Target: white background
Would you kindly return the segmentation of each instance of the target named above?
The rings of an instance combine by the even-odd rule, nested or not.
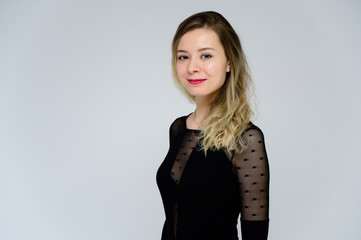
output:
[[[357,0],[323,1],[254,1],[187,1],[83,1],[79,0],[29,1],[0,0],[0,240],[104,240],[135,239],[159,240],[164,219],[164,212],[154,176],[168,149],[168,129],[174,118],[191,113],[194,109],[173,85],[171,78],[170,55],[171,40],[179,23],[191,14],[206,10],[214,10],[223,14],[238,32],[250,64],[255,84],[259,116],[254,122],[264,131],[271,169],[271,199],[269,240],[361,239],[361,207],[361,149],[361,93],[361,29],[361,2]]]

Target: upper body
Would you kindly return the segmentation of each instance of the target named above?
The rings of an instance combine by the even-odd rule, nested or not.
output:
[[[247,149],[241,153],[229,153],[222,150],[214,151],[208,151],[206,156],[200,149],[198,140],[199,130],[189,130],[186,124],[187,116],[175,120],[170,128],[170,146],[167,156],[157,171],[157,181],[161,194],[166,215],[166,219],[161,240],[168,240],[175,239],[180,240],[205,239],[210,240],[214,239],[233,240],[238,239],[237,226],[238,218],[241,213],[242,236],[244,240],[257,239],[267,239],[268,227],[269,191],[269,174],[268,161],[262,131],[256,126],[250,123],[246,131],[242,136],[247,143]]]
[[[172,41],[172,65],[174,80],[180,89],[196,107],[192,114],[176,119],[170,128],[170,146],[168,154],[157,172],[157,181],[161,194],[166,215],[166,219],[161,240],[173,240],[211,239],[233,240],[238,239],[236,224],[240,212],[243,240],[263,240],[267,238],[268,227],[269,191],[269,169],[262,131],[251,122],[252,112],[249,101],[250,89],[252,81],[238,35],[223,16],[215,12],[201,12],[188,17],[179,26]]]

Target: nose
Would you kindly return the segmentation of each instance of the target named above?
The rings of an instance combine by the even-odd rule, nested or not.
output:
[[[192,59],[189,61],[188,68],[189,73],[199,72],[200,69],[198,61],[196,59]]]

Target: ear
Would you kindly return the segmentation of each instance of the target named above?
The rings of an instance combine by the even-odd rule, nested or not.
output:
[[[229,61],[228,60],[226,72],[230,72],[231,70],[231,66]]]

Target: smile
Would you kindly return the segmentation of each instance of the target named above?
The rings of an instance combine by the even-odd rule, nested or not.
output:
[[[187,79],[189,83],[194,84],[199,84],[205,81],[207,79]]]

